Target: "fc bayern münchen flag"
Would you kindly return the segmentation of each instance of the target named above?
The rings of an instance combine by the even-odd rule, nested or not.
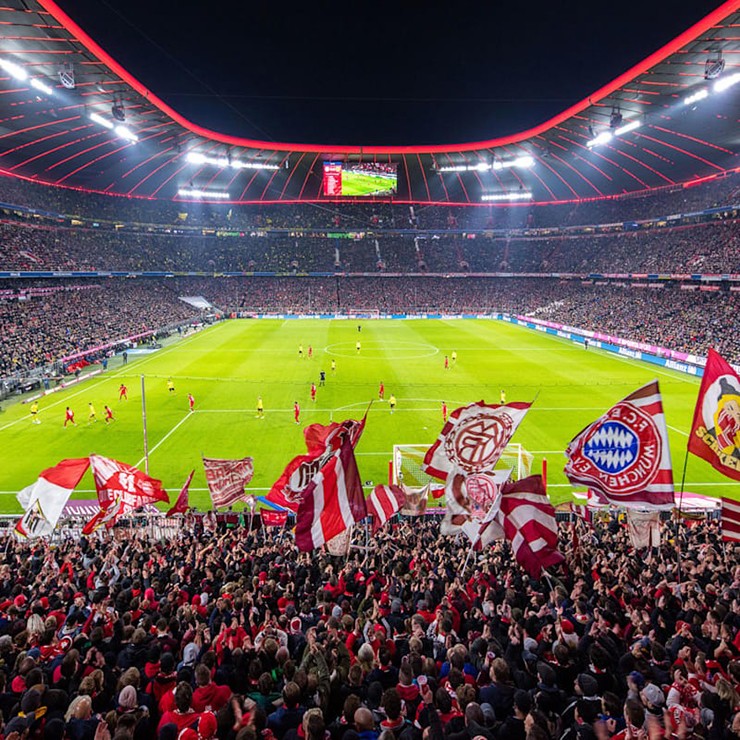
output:
[[[426,453],[422,467],[427,474],[446,481],[450,474],[470,475],[488,472],[493,469],[531,404],[519,402],[500,405],[490,405],[481,401],[454,410],[445,424],[438,438]]]
[[[217,459],[203,457],[206,479],[214,508],[219,508],[229,506],[245,497],[245,488],[252,479],[254,471],[253,459],[249,457],[238,459]]]
[[[603,416],[580,432],[570,443],[566,451],[567,461],[564,472],[573,485],[583,485],[598,491],[613,505],[651,510],[670,510],[674,505],[674,488],[671,459],[666,426],[659,386],[656,380],[639,389],[608,410]]]
[[[693,420],[688,446],[688,451],[707,461],[716,469],[725,475],[736,480],[740,480],[740,377],[729,364],[714,350],[710,349],[708,354]]]

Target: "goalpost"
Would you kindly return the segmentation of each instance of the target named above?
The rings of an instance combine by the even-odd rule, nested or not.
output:
[[[408,444],[393,446],[392,470],[393,484],[403,484],[414,487],[424,486],[430,481],[440,486],[440,481],[426,474],[422,468],[422,461],[430,445]],[[496,466],[497,469],[512,469],[512,478],[519,480],[530,475],[534,456],[517,443],[509,443],[505,448]]]
[[[379,309],[359,309],[349,308],[344,310],[345,315],[350,319],[356,320],[359,319],[380,319],[380,313]]]

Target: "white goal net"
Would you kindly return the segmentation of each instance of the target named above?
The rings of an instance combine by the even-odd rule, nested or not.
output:
[[[430,482],[442,485],[438,480],[426,474],[422,468],[422,461],[430,445],[408,444],[406,445],[394,445],[393,451],[392,470],[394,484],[402,484],[413,487],[423,486]],[[512,478],[518,480],[530,475],[534,456],[517,443],[509,443],[495,467],[500,470],[512,469]]]

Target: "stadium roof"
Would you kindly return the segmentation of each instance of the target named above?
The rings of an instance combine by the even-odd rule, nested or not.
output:
[[[658,51],[588,97],[532,129],[487,141],[422,147],[344,146],[265,142],[221,134],[184,118],[108,55],[52,0],[7,0],[0,9],[0,171],[41,182],[132,197],[177,199],[179,189],[227,193],[229,200],[243,202],[322,201],[322,163],[327,160],[398,163],[398,201],[465,203],[481,203],[484,196],[530,198],[529,202],[549,203],[616,196],[716,176],[740,166],[740,84],[720,90],[740,76],[740,0],[729,0]],[[114,120],[114,109],[126,119]]]

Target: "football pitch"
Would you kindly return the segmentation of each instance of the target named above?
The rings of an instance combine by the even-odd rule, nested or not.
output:
[[[374,320],[361,322],[342,320],[241,320],[223,322],[148,354],[130,358],[128,364],[40,400],[40,424],[32,424],[28,404],[12,404],[0,417],[0,512],[20,512],[15,493],[61,459],[95,453],[143,467],[141,375],[145,376],[151,475],[163,481],[173,500],[191,469],[195,469],[190,503],[204,509],[210,504],[200,455],[225,458],[253,456],[255,472],[250,488],[255,495],[263,495],[293,456],[304,451],[302,428],[311,423],[361,417],[372,400],[366,428],[357,448],[359,470],[364,482],[386,483],[393,444],[431,444],[442,427],[441,404],[444,400],[450,410],[481,399],[496,404],[503,388],[508,401],[536,401],[513,438],[535,455],[534,472],[539,472],[542,459],[547,458],[549,491],[554,502],[570,499],[571,489],[563,473],[564,449],[571,438],[610,406],[653,378],[659,378],[670,435],[676,484],[680,482],[686,442],[699,385],[698,379],[576,345],[571,342],[492,320]],[[710,495],[736,495],[739,487],[693,456],[688,461],[685,490]],[[90,473],[81,482],[76,498],[95,498]],[[310,382],[319,383],[319,371],[326,371],[326,385],[318,388],[315,404],[310,401]],[[65,406],[74,409],[78,426],[63,428]],[[111,406],[116,421],[104,424],[103,404]],[[99,421],[88,423],[88,402],[94,403]],[[293,423],[293,401],[301,405],[301,424]],[[266,418],[256,418],[256,402],[262,395]],[[129,401],[118,401],[119,384],[127,385]],[[394,414],[390,412],[388,398],[393,393],[398,401]],[[385,384],[385,401],[377,400],[380,380]],[[195,397],[195,412],[188,412],[188,392]],[[168,392],[167,378],[172,377],[176,392]],[[450,356],[450,368],[444,369],[444,355]]]
[[[378,175],[344,170],[342,173],[342,196],[362,196],[387,194],[395,191],[396,187],[396,178],[386,177]]]

